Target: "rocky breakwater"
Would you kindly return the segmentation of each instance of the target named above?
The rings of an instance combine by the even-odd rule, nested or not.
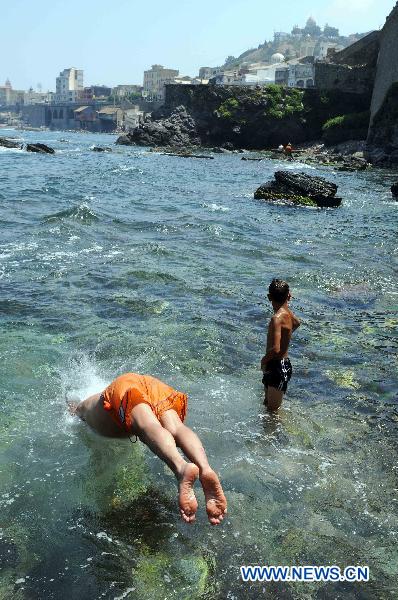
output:
[[[176,148],[197,146],[201,144],[201,139],[198,132],[196,122],[184,106],[178,106],[168,114],[164,111],[160,111],[154,116],[153,120],[148,119],[130,133],[120,136],[115,143],[121,145],[166,146],[170,146]]]
[[[274,202],[279,204],[296,205],[319,207],[336,207],[341,204],[342,198],[336,197],[337,185],[321,177],[311,176],[304,173],[296,173],[289,171],[276,171],[274,175],[275,179],[260,186],[254,194],[254,198]]]

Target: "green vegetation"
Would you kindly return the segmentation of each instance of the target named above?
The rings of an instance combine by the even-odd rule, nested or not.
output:
[[[370,111],[364,111],[362,112],[337,116],[326,121],[322,128],[322,134],[324,141],[328,144],[338,143],[353,139],[366,139],[370,116]]]
[[[214,113],[221,119],[239,124],[246,123],[249,110],[253,119],[260,117],[267,119],[274,119],[281,120],[304,111],[303,101],[303,92],[296,89],[287,90],[281,86],[275,84],[271,84],[258,89],[243,92],[237,88],[235,95],[222,101]]]
[[[229,98],[220,105],[218,109],[218,114],[222,119],[231,120],[237,118],[237,110],[239,107],[239,101],[235,98]]]

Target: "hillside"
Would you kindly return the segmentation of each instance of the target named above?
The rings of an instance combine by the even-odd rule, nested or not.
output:
[[[318,48],[322,42],[329,42],[338,45],[342,49],[354,43],[369,33],[357,33],[346,36],[340,36],[339,30],[326,24],[323,29],[317,25],[313,18],[309,18],[305,26],[302,28],[295,26],[290,33],[279,32],[274,34],[274,40],[265,42],[256,48],[252,48],[247,50],[237,57],[232,56],[228,56],[222,68],[232,69],[240,67],[242,63],[271,62],[272,55],[276,53],[281,53],[288,59],[308,55],[307,51],[313,47]]]

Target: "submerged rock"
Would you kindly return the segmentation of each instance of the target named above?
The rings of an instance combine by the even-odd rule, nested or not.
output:
[[[211,568],[204,557],[191,554],[181,558],[176,556],[169,555],[163,552],[141,557],[133,571],[133,582],[138,593],[136,597],[145,598],[178,598],[182,600],[191,600],[203,598],[208,591],[211,598],[211,592],[208,588]]]
[[[26,149],[29,152],[43,153],[50,154],[54,154],[55,150],[42,143],[36,143],[34,144],[27,144]]]
[[[93,146],[91,149],[92,151],[97,152],[112,152],[112,149],[107,147]]]
[[[212,161],[215,157],[208,155],[201,155],[189,153],[181,152],[164,152],[163,155],[172,156],[176,156],[186,158],[207,159],[211,159]]]
[[[7,148],[14,149],[21,149],[22,147],[22,143],[18,141],[11,139],[0,137],[0,146]]]
[[[341,198],[334,197],[337,191],[337,186],[321,177],[311,176],[304,173],[296,173],[289,171],[277,171],[275,174],[275,181],[268,182],[259,187],[254,194],[254,198],[291,204],[322,207],[335,207],[341,205]]]

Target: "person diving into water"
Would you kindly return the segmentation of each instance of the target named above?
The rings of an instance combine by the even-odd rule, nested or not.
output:
[[[187,395],[175,390],[155,377],[133,373],[127,373],[118,377],[102,392],[92,395],[80,403],[68,402],[70,412],[83,420],[97,433],[105,437],[120,438],[136,436],[143,442],[162,460],[168,465],[176,477],[179,488],[179,508],[182,519],[189,524],[195,520],[198,504],[194,492],[194,483],[199,479],[205,495],[207,513],[209,521],[212,525],[219,525],[227,511],[227,502],[218,476],[210,466],[204,449],[200,440],[194,432],[183,424],[187,410]],[[184,459],[178,451],[177,447],[183,451],[188,460]]]

